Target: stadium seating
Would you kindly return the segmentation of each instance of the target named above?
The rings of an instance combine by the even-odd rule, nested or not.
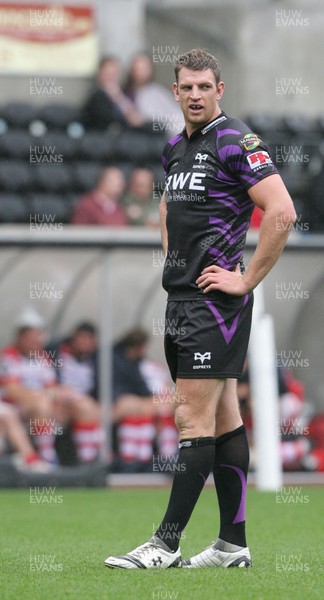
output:
[[[49,104],[39,107],[23,102],[12,102],[0,108],[0,206],[1,212],[0,223],[28,223],[30,211],[40,213],[55,215],[55,220],[68,223],[76,199],[93,188],[103,167],[110,164],[115,164],[121,168],[127,178],[134,166],[145,165],[157,173],[160,181],[163,177],[161,166],[161,152],[166,140],[165,136],[151,131],[113,128],[106,132],[88,131],[81,122],[79,110],[72,106],[61,104]]]
[[[29,204],[30,208],[29,212],[35,214],[42,215],[49,218],[45,218],[45,222],[64,223],[69,223],[74,204],[73,198],[66,195],[51,193],[38,193],[30,196]],[[29,219],[29,213],[28,214]]]
[[[109,160],[113,161],[117,159],[116,155],[115,138],[106,134],[103,134],[96,131],[86,132],[80,141],[78,151],[79,156],[84,159],[90,161],[98,161],[105,164]]]
[[[16,193],[5,192],[0,194],[0,223],[24,223],[28,221],[30,212],[29,204],[27,198],[24,199],[22,196]]]
[[[41,121],[44,121],[46,125],[50,128],[55,129],[65,129],[72,122],[80,120],[80,113],[79,109],[73,106],[61,104],[46,104],[40,111],[38,117]]]
[[[8,160],[2,160],[0,163],[0,193],[5,192],[20,192],[23,194],[32,187],[33,181],[33,173],[28,161]]]
[[[28,127],[31,122],[37,118],[37,107],[33,105],[26,102],[12,102],[0,108],[0,115],[2,119],[7,122],[9,127],[19,128],[23,129]]]
[[[0,136],[0,155],[6,158],[23,158],[28,159],[30,155],[30,149],[35,142],[33,138],[27,131],[21,130],[8,130],[5,134]]]
[[[94,187],[101,170],[106,165],[115,164],[121,168],[127,178],[134,166],[145,166],[153,170],[157,190],[162,190],[164,177],[161,161],[161,152],[168,136],[145,129],[121,129],[113,127],[105,132],[87,130],[82,122],[79,109],[73,106],[62,104],[47,104],[39,108],[26,102],[12,102],[0,108],[0,206],[3,211],[0,222],[24,223],[29,221],[29,207],[37,208],[37,212],[52,213],[54,205],[57,219],[59,214],[63,222],[68,222],[72,207],[76,199]],[[262,136],[295,202],[297,211],[309,219],[309,230],[324,231],[324,222],[321,208],[314,209],[314,220],[309,209],[309,195],[314,193],[313,179],[319,176],[323,169],[324,157],[324,115],[312,119],[304,115],[292,114],[284,116],[262,113],[245,116],[245,120],[251,128]]]

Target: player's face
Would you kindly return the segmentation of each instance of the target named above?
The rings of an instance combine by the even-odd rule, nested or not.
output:
[[[193,71],[184,67],[179,71],[178,78],[178,82],[174,84],[173,88],[175,97],[180,104],[185,120],[187,130],[189,134],[206,123],[217,117],[221,111],[218,104],[224,90],[224,83],[221,82],[217,85],[214,75],[211,69],[207,69],[202,71]]]

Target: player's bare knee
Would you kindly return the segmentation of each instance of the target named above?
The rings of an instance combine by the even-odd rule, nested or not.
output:
[[[198,413],[197,408],[188,404],[181,404],[176,407],[175,414],[175,423],[179,432],[180,439],[213,435],[214,425],[206,413]]]

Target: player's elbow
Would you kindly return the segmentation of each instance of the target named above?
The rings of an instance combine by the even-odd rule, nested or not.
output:
[[[281,223],[285,223],[286,226],[289,230],[297,220],[297,215],[292,201],[282,204],[277,208],[276,213],[276,221]]]

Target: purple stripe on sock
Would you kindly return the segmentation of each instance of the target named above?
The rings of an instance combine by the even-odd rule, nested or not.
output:
[[[203,474],[199,472],[198,474],[203,478],[204,485],[206,481],[206,478]]]
[[[228,465],[222,464],[221,467],[227,467],[233,470],[239,475],[241,482],[242,489],[241,496],[240,504],[236,515],[233,521],[233,525],[238,523],[246,520],[245,512],[246,502],[246,497],[247,483],[244,472],[238,467],[232,465]]]
[[[228,346],[231,341],[236,331],[240,316],[242,311],[246,304],[250,295],[246,294],[243,303],[234,320],[229,330],[225,324],[225,323],[223,318],[211,301],[207,300],[205,302],[213,314],[217,321],[226,343]]]

